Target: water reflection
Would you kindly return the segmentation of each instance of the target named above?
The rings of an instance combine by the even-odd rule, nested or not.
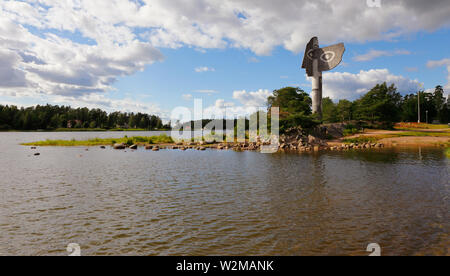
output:
[[[150,152],[143,150],[125,152],[92,148],[87,152],[82,148],[38,148],[42,156],[34,157],[30,148],[17,146],[19,142],[42,139],[47,136],[69,139],[74,135],[82,139],[105,135],[116,138],[117,134],[103,133],[0,134],[1,139],[0,150],[0,254],[65,255],[66,245],[73,242],[80,244],[84,255],[310,255],[367,255],[365,249],[370,242],[380,243],[386,255],[449,254],[449,161],[440,149],[385,149],[373,151],[333,152],[322,154],[260,154],[252,152],[214,151],[170,151]]]

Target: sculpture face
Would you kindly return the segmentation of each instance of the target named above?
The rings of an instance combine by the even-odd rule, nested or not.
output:
[[[341,43],[323,48],[319,48],[318,42],[317,38],[313,38],[308,44],[306,48],[305,55],[302,66],[302,68],[306,69],[307,75],[311,77],[313,76],[313,60],[318,58],[318,68],[319,72],[328,71],[333,69],[339,65],[342,61],[343,55],[345,51],[345,47],[343,43]]]

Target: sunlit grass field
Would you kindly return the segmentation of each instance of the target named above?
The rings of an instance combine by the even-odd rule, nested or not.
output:
[[[129,145],[138,144],[165,144],[174,143],[173,139],[169,136],[163,134],[159,136],[139,136],[129,137],[125,136],[122,138],[97,138],[86,140],[48,140],[21,144],[27,146],[59,146],[63,147],[84,146],[101,146],[112,145],[118,143],[124,143]]]

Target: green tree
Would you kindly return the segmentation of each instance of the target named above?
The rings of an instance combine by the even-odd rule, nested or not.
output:
[[[400,119],[402,98],[393,83],[390,87],[385,83],[382,84],[378,84],[367,93],[355,102],[355,109],[354,114],[356,119],[374,122],[378,121],[385,122],[395,122]]]
[[[353,119],[352,117],[353,111],[353,103],[348,100],[343,99],[345,100],[340,100],[336,108],[336,112],[338,120],[343,121],[341,122],[348,121],[349,121]]]
[[[338,121],[337,112],[337,105],[328,97],[324,97],[322,103],[323,117],[323,121],[327,123],[334,123]]]
[[[311,107],[312,101],[308,94],[299,88],[286,87],[275,91],[274,91],[272,96],[268,97],[268,104],[269,110],[273,107],[279,107],[280,111],[280,132],[284,132],[290,128],[300,126],[303,128],[311,128],[321,123],[315,119],[311,114]]]
[[[299,88],[287,87],[281,89],[273,91],[273,96],[268,97],[268,104],[269,108],[274,107],[280,107],[280,113],[296,114],[297,113],[303,112],[304,115],[311,115],[311,107],[312,101],[308,94]]]

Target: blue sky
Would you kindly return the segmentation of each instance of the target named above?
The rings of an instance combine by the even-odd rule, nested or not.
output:
[[[200,98],[208,105],[212,105],[218,97],[229,101],[233,101],[233,91],[239,90],[254,91],[261,89],[272,90],[287,86],[297,86],[309,92],[311,84],[305,77],[305,71],[300,69],[303,56],[303,52],[295,53],[277,46],[269,56],[258,56],[244,49],[208,50],[203,52],[187,47],[179,49],[162,49],[165,60],[149,66],[142,72],[138,72],[131,76],[121,78],[114,86],[118,90],[117,97],[122,97],[124,92],[133,95],[139,100],[147,99],[160,102],[163,108],[169,109],[176,105],[187,105],[182,95],[189,94],[196,98]],[[448,73],[445,67],[428,68],[426,63],[430,60],[441,60],[450,56],[450,48],[444,45],[450,45],[450,29],[444,29],[434,32],[420,32],[416,34],[401,37],[394,41],[381,41],[365,43],[346,43],[346,51],[342,64],[332,72],[348,72],[356,75],[362,70],[367,71],[373,69],[388,69],[390,73],[423,83],[425,89],[431,89],[438,85],[446,85]],[[394,51],[393,56],[382,56],[366,61],[356,61],[356,57],[366,54],[372,50],[383,51]],[[194,70],[200,67],[214,68],[214,71],[200,72]],[[415,91],[399,90],[403,93],[410,93]],[[207,93],[198,93],[203,90],[215,92]],[[395,54],[396,51],[405,53]],[[342,98],[337,95],[336,100]]]
[[[276,5],[270,0],[225,2],[216,0],[168,1],[155,0],[135,1],[122,0],[106,1],[82,1],[75,3],[48,0],[43,2],[0,0],[0,103],[27,106],[46,103],[96,107],[111,111],[138,111],[157,114],[167,118],[171,110],[177,106],[192,107],[194,98],[202,98],[204,107],[218,108],[231,107],[238,112],[245,112],[249,106],[263,106],[268,95],[275,89],[287,86],[297,86],[309,92],[311,83],[300,68],[305,44],[316,34],[323,46],[344,41],[346,48],[343,63],[332,71],[324,74],[324,94],[334,100],[358,98],[377,83],[385,81],[395,84],[403,94],[416,92],[419,88],[432,89],[437,85],[443,85],[448,93],[450,77],[450,9],[446,1],[432,0],[426,5],[421,1],[380,1],[380,7],[368,7],[365,0],[337,1],[330,0],[308,1],[283,0]]]

